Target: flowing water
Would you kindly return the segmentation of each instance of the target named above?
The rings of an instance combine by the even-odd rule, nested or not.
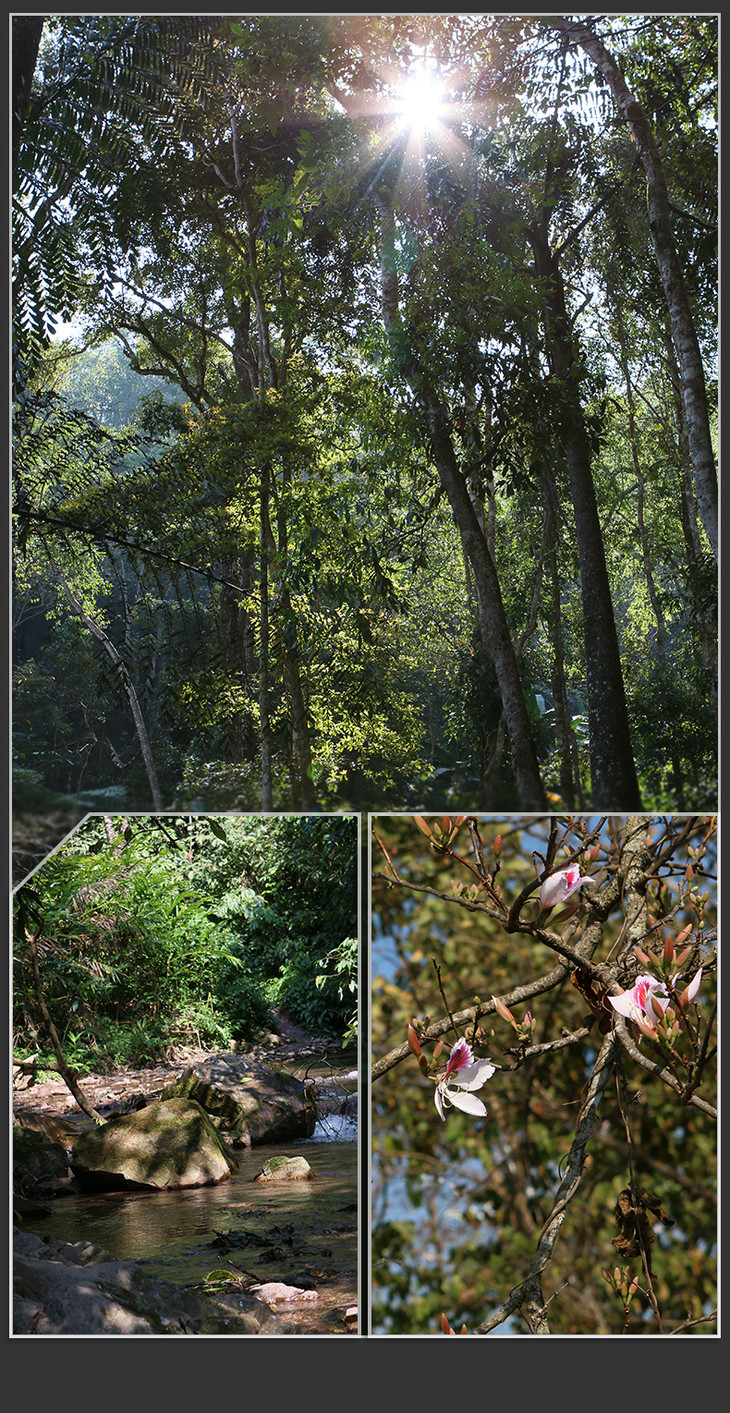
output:
[[[330,1334],[345,1331],[344,1314],[358,1303],[358,1163],[357,1122],[354,1114],[324,1114],[309,1141],[236,1150],[238,1166],[231,1178],[218,1186],[165,1192],[81,1193],[52,1198],[53,1215],[24,1217],[23,1228],[51,1241],[88,1242],[103,1249],[112,1259],[141,1262],[144,1270],[177,1286],[203,1288],[217,1277],[229,1291],[274,1281],[305,1289],[307,1296],[275,1306],[277,1317],[295,1333]],[[287,1182],[255,1182],[266,1160],[277,1155],[305,1156],[314,1178]]]

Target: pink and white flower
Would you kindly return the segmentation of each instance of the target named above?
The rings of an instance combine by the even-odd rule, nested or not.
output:
[[[550,909],[562,903],[577,890],[594,881],[588,877],[581,877],[579,865],[575,863],[550,875],[543,881],[540,891],[540,904],[543,909]]]
[[[472,1050],[465,1039],[461,1038],[452,1048],[446,1068],[438,1080],[434,1097],[437,1110],[442,1120],[446,1118],[445,1107],[453,1106],[475,1116],[484,1116],[487,1112],[485,1105],[472,1092],[480,1089],[495,1072],[495,1066],[487,1059],[475,1062]]]
[[[634,987],[618,996],[609,996],[610,1004],[624,1017],[640,1025],[647,1024],[654,1027],[667,1011],[671,999],[665,983],[659,979],[646,974],[642,974],[637,977]],[[702,975],[701,967],[682,994],[681,1000],[683,1005],[689,1005],[697,995]],[[672,986],[676,983],[677,977],[673,977]]]

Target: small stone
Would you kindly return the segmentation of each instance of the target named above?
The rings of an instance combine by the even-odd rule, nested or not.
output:
[[[256,1176],[255,1181],[288,1181],[313,1178],[314,1174],[308,1162],[302,1157],[294,1157],[278,1156],[265,1161],[262,1171]]]
[[[258,1299],[273,1307],[276,1303],[291,1302],[301,1300],[313,1301],[319,1298],[317,1291],[287,1285],[281,1282],[272,1281],[251,1287],[249,1293],[254,1295]]]

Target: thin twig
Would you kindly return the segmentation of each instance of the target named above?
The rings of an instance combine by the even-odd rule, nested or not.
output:
[[[508,1006],[525,1001],[550,990],[566,977],[564,964],[560,964],[534,981],[518,987],[500,999]],[[412,1052],[408,1043],[404,1042],[373,1063],[370,1077],[374,1081],[401,1062],[411,1056]],[[482,1002],[454,1015],[453,1020],[457,1026],[465,1026],[471,1023],[477,1018],[491,1014],[496,1008],[491,1000]],[[440,1020],[432,1023],[421,1037],[422,1041],[436,1040],[451,1029],[451,1020]]]

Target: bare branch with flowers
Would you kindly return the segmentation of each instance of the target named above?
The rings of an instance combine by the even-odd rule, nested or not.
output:
[[[373,910],[384,923],[400,918],[398,988],[385,985],[382,1006],[375,979],[372,1081],[400,1094],[410,1086],[419,1117],[430,1092],[444,1131],[439,1139],[425,1111],[408,1167],[415,1171],[424,1149],[448,1150],[451,1134],[456,1148],[483,1154],[483,1188],[500,1211],[506,1200],[514,1205],[513,1225],[534,1248],[522,1275],[514,1258],[510,1289],[499,1295],[504,1276],[489,1272],[484,1294],[493,1313],[476,1315],[475,1279],[469,1283],[471,1305],[440,1303],[443,1332],[489,1332],[520,1314],[533,1333],[563,1332],[572,1307],[582,1319],[589,1306],[601,1333],[615,1332],[605,1302],[618,1295],[622,1331],[635,1333],[644,1301],[660,1333],[676,1328],[681,1316],[659,1306],[646,1254],[652,1234],[626,1242],[646,1262],[639,1279],[609,1272],[581,1303],[575,1287],[585,1259],[574,1246],[572,1217],[568,1244],[575,1268],[565,1268],[563,1220],[572,1204],[584,1225],[595,1182],[580,1196],[584,1170],[609,1165],[622,1192],[647,1192],[646,1179],[620,1170],[622,1144],[613,1141],[613,1124],[634,1126],[649,1104],[671,1130],[666,1142],[680,1142],[686,1131],[713,1154],[714,1136],[681,1117],[693,1111],[701,1124],[716,1116],[714,1097],[715,952],[714,901],[700,886],[711,879],[716,821],[703,815],[676,820],[639,815],[598,819],[575,816],[486,820],[467,816],[376,821],[373,833]],[[623,1062],[649,1076],[628,1107],[626,1099],[607,1101],[606,1078]],[[647,1155],[650,1182],[669,1182],[673,1169],[661,1144],[651,1156],[645,1131],[636,1152]],[[712,1190],[699,1170],[681,1173],[681,1192],[704,1204]],[[562,1158],[555,1145],[576,1099],[580,1107],[572,1139]],[[406,1043],[386,1045],[395,1015],[405,1013]],[[561,1283],[552,1293],[543,1290],[544,1275],[557,1258]],[[613,1216],[616,1196],[591,1225],[589,1242]],[[394,1080],[395,1069],[416,1056],[418,1078]],[[378,1154],[380,1101],[373,1088],[373,1144]],[[405,1099],[395,1107],[406,1132],[409,1126]],[[642,1200],[630,1198],[626,1212],[640,1212]],[[409,989],[427,1005],[408,1006]],[[544,953],[552,954],[556,965],[541,968]],[[548,1175],[559,1159],[558,1183]],[[540,1126],[548,1112],[555,1128]],[[382,1113],[394,1115],[392,1096]],[[612,1141],[601,1150],[601,1131]],[[451,1052],[442,1050],[449,1031]]]

